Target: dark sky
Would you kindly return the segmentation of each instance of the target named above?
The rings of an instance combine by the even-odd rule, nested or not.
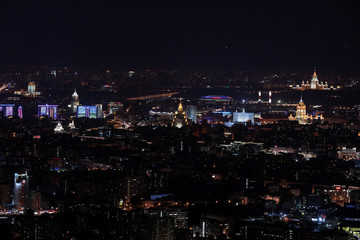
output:
[[[57,0],[36,1],[0,0],[0,65],[80,65],[99,66],[109,65],[129,67],[176,68],[234,69],[284,70],[307,71],[315,66],[326,71],[360,71],[360,13],[355,1],[296,1],[292,0],[280,1],[180,1],[170,0],[166,1],[106,0],[97,1]]]

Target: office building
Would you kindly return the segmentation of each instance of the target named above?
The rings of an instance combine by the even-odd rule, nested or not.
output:
[[[251,124],[254,124],[254,113],[249,113],[244,111],[246,110],[241,111],[243,112],[234,112],[233,115],[233,121],[235,124],[238,123],[243,123],[251,122]]]
[[[51,105],[45,104],[47,105],[38,105],[38,117],[46,116],[52,119],[57,119],[57,113],[58,105]]]
[[[20,105],[18,108],[18,116],[21,120],[23,117],[23,109]]]
[[[87,106],[78,106],[77,109],[77,118],[83,118],[81,117],[96,119],[96,118],[100,118],[102,114],[102,105],[100,104],[95,104],[97,105]]]
[[[29,194],[29,177],[27,173],[22,174],[16,173],[14,175],[14,190],[13,201],[13,205],[16,210],[23,210],[30,207],[29,205],[30,201]]]
[[[187,118],[191,120],[193,123],[197,123],[197,107],[193,105],[190,105],[186,106],[186,111],[185,111]]]
[[[111,114],[116,114],[118,112],[123,110],[123,104],[120,102],[110,102],[108,105],[108,113]]]
[[[0,117],[11,117],[13,116],[14,104],[0,104]]]

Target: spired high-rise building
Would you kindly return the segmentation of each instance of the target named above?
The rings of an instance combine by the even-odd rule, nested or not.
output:
[[[74,92],[72,95],[71,107],[72,113],[77,113],[77,108],[79,105],[79,97],[76,91],[76,88]]]
[[[301,124],[308,124],[312,123],[313,120],[318,120],[323,121],[324,119],[323,115],[322,114],[318,115],[319,114],[314,115],[310,115],[306,113],[306,106],[304,102],[303,103],[302,95],[297,107],[295,118],[292,114],[290,114],[289,119],[291,121],[298,121],[300,125]]]
[[[182,104],[180,99],[180,101],[177,112],[176,110],[174,116],[172,123],[172,126],[179,128],[181,128],[183,126],[188,125],[186,114],[184,110]]]
[[[316,69],[314,69],[314,72],[310,82],[310,84],[309,81],[304,82],[303,80],[302,83],[303,84],[294,86],[290,85],[291,88],[297,90],[326,90],[335,89],[332,86],[329,88],[327,81],[325,81],[321,83],[318,78],[317,76]]]
[[[306,118],[306,106],[303,101],[302,96],[301,97],[301,98],[298,105],[297,104],[297,109],[295,119],[298,121],[300,121]]]

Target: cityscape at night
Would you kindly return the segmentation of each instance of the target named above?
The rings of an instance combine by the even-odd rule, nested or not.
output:
[[[92,0],[88,1],[52,0],[5,0],[0,3],[0,126],[0,239],[69,239],[175,240],[298,240],[309,239],[360,240],[360,35],[358,6],[353,1],[216,1],[208,0],[180,1]]]

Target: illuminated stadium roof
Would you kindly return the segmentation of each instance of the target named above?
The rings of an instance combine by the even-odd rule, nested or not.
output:
[[[217,99],[222,100],[231,100],[232,98],[228,96],[214,95],[209,95],[208,96],[204,96],[200,97],[200,99],[204,99],[215,100],[219,100]]]

